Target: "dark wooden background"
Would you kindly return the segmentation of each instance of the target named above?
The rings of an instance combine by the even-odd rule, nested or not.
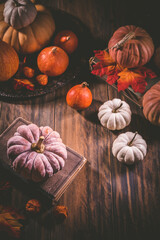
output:
[[[20,116],[39,125],[48,125],[60,133],[64,143],[86,157],[88,162],[61,198],[58,203],[67,206],[69,211],[69,216],[62,224],[56,225],[51,221],[49,225],[42,224],[36,219],[29,221],[25,229],[23,239],[46,240],[92,240],[151,239],[156,239],[160,232],[160,133],[160,129],[150,124],[143,116],[139,108],[114,90],[105,83],[97,79],[84,71],[79,78],[52,94],[25,101],[12,102],[0,101],[0,133],[15,119]],[[42,1],[37,2],[63,10],[75,16],[83,22],[91,31],[93,38],[92,46],[96,49],[100,49],[107,45],[108,41],[115,29],[126,24],[134,24],[145,28],[153,38],[155,44],[157,47],[160,41],[160,36],[158,28],[158,13],[157,6],[151,1],[138,1],[84,0],[54,0]],[[147,142],[148,146],[148,152],[143,162],[132,167],[128,167],[118,162],[112,155],[112,144],[115,138],[121,133],[128,131],[135,131],[137,130]],[[133,113],[131,124],[123,130],[116,132],[110,131],[102,127],[99,122],[97,116],[97,112],[100,105],[105,101],[116,97],[120,97],[126,100],[130,105]],[[87,81],[90,85],[93,96],[93,104],[87,109],[80,112],[74,110],[67,106],[65,99],[67,91],[74,85],[83,81]],[[8,200],[12,206],[23,209],[29,196],[20,190],[13,188],[10,200]]]

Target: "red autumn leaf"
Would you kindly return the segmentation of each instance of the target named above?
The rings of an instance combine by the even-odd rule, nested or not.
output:
[[[145,78],[148,77],[152,79],[158,76],[150,69],[143,66],[141,67],[140,67],[136,69],[135,68],[135,72],[139,73],[145,77]]]
[[[103,66],[107,66],[110,65],[115,64],[115,61],[110,57],[109,53],[104,50],[97,50],[99,51],[94,51],[95,57],[97,57],[100,61],[101,59],[101,62]]]
[[[25,220],[24,216],[18,213],[15,209],[11,208],[3,207],[1,204],[0,207],[0,231],[4,231],[5,232],[11,237],[18,238],[20,237],[21,229],[23,226],[21,222]]]
[[[114,65],[104,66],[106,67],[102,66],[101,62],[96,63],[98,64],[93,65],[93,69],[91,73],[95,75],[99,75],[101,77],[105,75],[109,76],[110,75],[115,75],[116,73],[116,76],[119,71],[120,73],[120,70],[118,66],[119,65]]]
[[[15,77],[14,82],[14,89],[17,90],[21,89],[23,87],[29,90],[34,91],[34,85],[30,80],[26,79],[16,79]]]
[[[144,93],[144,92],[146,88],[147,83],[144,78],[140,78],[142,79],[134,79],[136,80],[132,82],[131,86],[132,88],[135,92]]]
[[[92,68],[95,70],[103,68],[103,66],[101,62],[96,63],[95,66],[94,64]]]
[[[104,50],[97,50],[99,51],[94,51],[95,55],[95,57],[99,59],[101,61],[94,65],[93,66],[92,74],[98,75],[101,77],[107,74],[107,78],[106,80],[109,84],[113,85],[111,84],[117,83],[118,91],[123,91],[129,87],[130,85],[135,92],[144,93],[147,83],[145,79],[148,77],[151,79],[157,77],[157,76],[152,70],[145,67],[146,66],[139,67],[135,69],[128,69],[116,64],[110,56],[109,53]]]
[[[118,72],[119,79],[117,80],[118,86],[117,84],[118,88],[118,91],[124,90],[128,88],[130,85],[136,92],[140,91],[142,94],[142,89],[144,92],[146,84],[145,77],[142,75],[133,71],[129,70],[126,67],[124,70],[119,73]],[[138,84],[142,85],[138,88]]]
[[[107,66],[105,67],[104,67],[100,65],[102,64],[98,63],[97,64],[93,66],[93,69],[91,73],[95,75],[97,75],[101,77],[104,75],[106,75],[107,70]]]
[[[111,86],[112,84],[113,86],[114,82],[115,84],[118,79],[119,78],[117,74],[113,74],[115,75],[111,75],[107,76],[107,81],[106,79],[107,83],[109,83]]]

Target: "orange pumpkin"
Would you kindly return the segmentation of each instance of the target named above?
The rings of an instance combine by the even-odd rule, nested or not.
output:
[[[77,49],[78,45],[78,39],[75,33],[70,30],[64,30],[60,32],[55,36],[54,40],[54,44],[55,46],[59,46],[61,48],[69,54],[71,54]]]
[[[87,86],[89,85],[85,82],[81,83],[83,84],[79,84],[72,87],[68,92],[66,96],[66,101],[69,106],[77,110],[81,110],[87,108],[91,105],[92,101],[92,94],[89,88]]]
[[[153,86],[144,94],[143,99],[143,103],[142,101],[143,107],[143,112],[145,117],[153,124],[160,126],[160,81]]]
[[[37,11],[37,15],[34,21],[29,25],[20,29],[20,30],[15,29],[7,23],[4,21],[3,12],[4,8],[4,4],[0,4],[0,39],[1,39],[11,45],[17,52],[25,54],[28,53],[32,53],[40,50],[48,43],[52,36],[55,30],[55,23],[53,18],[51,14],[44,6],[40,5],[35,5]]]
[[[0,81],[6,81],[12,77],[17,71],[19,66],[19,58],[15,50],[8,44],[0,40]]]
[[[151,58],[154,52],[154,45],[152,39],[148,33],[143,29],[139,27],[137,27],[133,25],[126,25],[128,26],[123,26],[116,30],[110,40],[108,44],[109,53],[113,60],[119,64],[124,67],[131,68],[133,68],[145,65]]]
[[[46,75],[51,76],[58,76],[65,72],[69,64],[69,58],[67,54],[64,50],[59,47],[55,46],[51,46],[43,49],[39,54],[37,60],[37,64],[40,71]]]

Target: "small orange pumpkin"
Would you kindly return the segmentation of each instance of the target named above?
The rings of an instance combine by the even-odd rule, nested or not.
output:
[[[54,45],[57,46],[61,47],[61,48],[69,54],[71,54],[77,49],[78,45],[78,39],[75,33],[70,30],[64,30],[60,32],[55,36],[54,41]]]
[[[43,49],[39,54],[37,60],[37,64],[40,71],[46,75],[51,76],[58,76],[65,72],[69,64],[69,58],[67,54],[64,50],[59,47],[55,46],[51,46]]]
[[[154,45],[152,39],[148,33],[143,29],[139,27],[137,27],[133,25],[127,25],[119,28],[115,31],[108,44],[109,53],[113,60],[119,64],[124,67],[131,68],[133,68],[145,65],[151,58],[154,52]]]
[[[90,106],[92,102],[92,94],[89,88],[87,86],[89,85],[85,82],[81,83],[83,84],[79,84],[72,87],[68,92],[66,97],[66,101],[69,106],[77,110],[81,110],[86,108]]]

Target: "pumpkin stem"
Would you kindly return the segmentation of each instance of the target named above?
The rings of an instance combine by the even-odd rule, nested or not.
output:
[[[63,36],[60,41],[63,42],[67,42],[70,38],[70,36]]]
[[[44,136],[40,136],[40,137],[37,143],[33,143],[32,142],[31,149],[37,152],[38,153],[43,153],[44,151],[44,144],[42,143],[44,139]]]
[[[53,47],[51,51],[54,53],[57,51],[57,47]]]
[[[121,102],[119,106],[111,111],[114,113],[116,113],[119,108],[122,108],[120,107],[124,104]]]
[[[90,85],[86,82],[84,82],[81,84],[83,88],[88,86]]]
[[[15,4],[16,7],[23,6],[24,6],[24,5],[20,3],[16,0],[13,0]]]
[[[128,142],[128,146],[132,146],[131,145],[133,142],[135,138],[138,133],[137,131],[136,131],[133,137],[129,143]]]
[[[135,32],[130,31],[130,32],[123,37],[120,41],[113,46],[109,48],[106,48],[105,51],[109,51],[107,50],[112,49],[113,51],[114,48],[118,49],[122,47],[124,44],[126,42],[131,39],[135,38]]]

